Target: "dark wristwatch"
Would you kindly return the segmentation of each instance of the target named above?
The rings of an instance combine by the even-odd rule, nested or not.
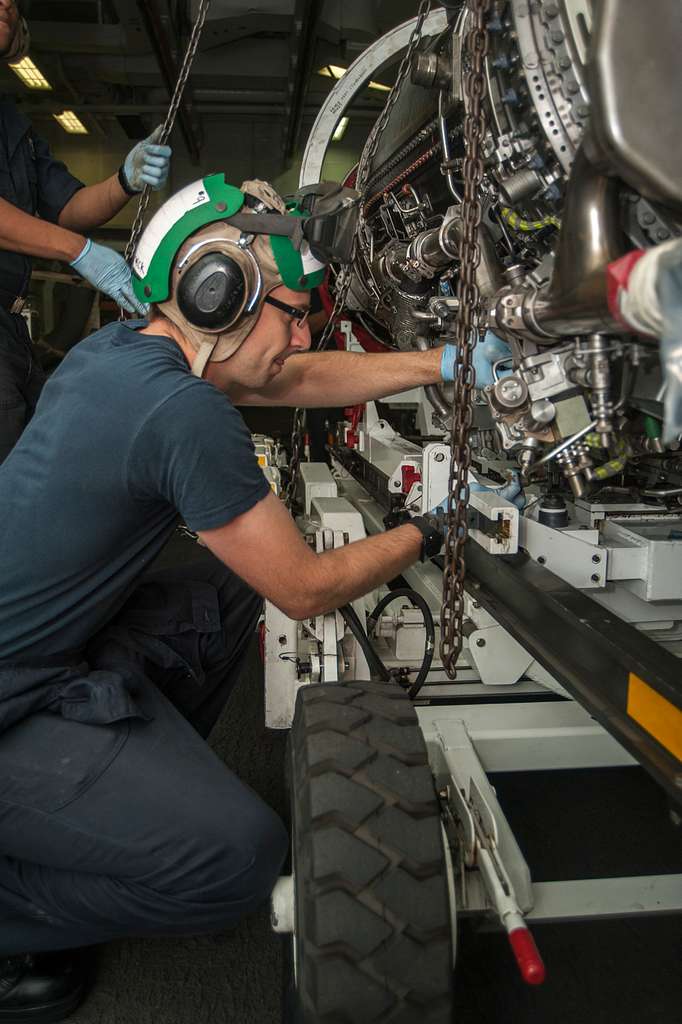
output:
[[[417,527],[421,532],[423,537],[420,555],[420,561],[424,562],[440,553],[443,543],[443,533],[436,525],[427,518],[423,516],[416,516],[409,519],[409,524]]]

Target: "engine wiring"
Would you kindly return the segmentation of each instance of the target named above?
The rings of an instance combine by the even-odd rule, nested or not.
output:
[[[509,207],[505,206],[501,206],[499,210],[501,218],[514,229],[523,232],[535,232],[549,226],[552,226],[558,229],[561,227],[561,220],[554,215],[550,214],[538,220],[528,220]]]

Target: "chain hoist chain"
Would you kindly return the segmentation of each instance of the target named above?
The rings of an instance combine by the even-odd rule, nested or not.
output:
[[[356,186],[361,193],[365,189],[372,164],[381,137],[390,117],[391,112],[399,96],[402,85],[410,70],[415,51],[421,40],[422,31],[424,22],[430,11],[431,5],[431,0],[422,0],[419,7],[415,24],[405,53],[399,67],[395,82],[384,107],[373,127],[364,148],[359,162]]]
[[[284,501],[287,508],[291,509],[294,499],[300,464],[303,439],[303,427],[305,411],[300,408],[295,408],[293,416],[291,443],[291,455],[288,468],[289,472],[289,477],[284,494]]]
[[[366,192],[373,160],[377,152],[381,137],[390,117],[391,112],[398,99],[402,85],[411,68],[415,52],[421,40],[423,24],[431,9],[431,0],[422,0],[419,7],[415,25],[405,53],[399,67],[395,82],[387,101],[368,138],[359,161],[356,183],[356,187],[362,196],[362,204],[366,203]],[[366,227],[364,208],[361,204],[356,239],[366,256],[368,247],[365,240]]]
[[[200,0],[200,4],[185,55],[159,139],[157,144],[165,144],[171,133],[184,90],[196,52],[204,23],[210,4],[212,0]],[[125,252],[125,261],[130,263],[142,230],[144,220],[150,197],[151,190],[149,185],[145,185],[140,197],[130,237]]]
[[[456,333],[457,365],[451,438],[452,455],[449,474],[447,524],[441,617],[440,656],[448,678],[455,679],[456,663],[461,651],[465,569],[464,548],[468,537],[467,508],[469,497],[468,475],[471,459],[469,435],[473,419],[473,392],[475,381],[472,353],[478,339],[479,323],[479,292],[476,280],[476,273],[480,260],[478,232],[482,214],[480,191],[484,170],[481,152],[485,131],[484,107],[485,89],[484,61],[488,45],[486,18],[491,0],[469,0],[469,14],[463,54],[466,60],[463,84],[465,104],[464,132],[463,199],[461,206],[462,230],[459,255],[460,265],[457,292],[459,303]]]
[[[397,73],[396,78],[383,109],[373,127],[359,161],[355,187],[363,195],[366,189],[371,163],[376,153],[380,139],[411,66],[415,51],[421,39],[423,24],[431,8],[431,0],[422,0],[418,10],[416,22]],[[336,320],[344,307],[352,277],[359,237],[364,227],[364,221],[361,204],[357,230],[354,237],[349,261],[340,271],[336,281],[336,291],[334,307],[316,346],[318,350],[323,348],[334,329]],[[303,412],[296,408],[294,415],[292,437],[292,453],[289,465],[289,479],[284,497],[285,503],[289,509],[293,503],[300,463]]]

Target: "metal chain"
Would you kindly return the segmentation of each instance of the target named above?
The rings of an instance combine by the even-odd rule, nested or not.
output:
[[[462,232],[459,254],[460,265],[457,292],[459,307],[456,333],[457,365],[451,439],[452,458],[450,466],[441,623],[440,656],[449,679],[456,678],[456,663],[462,648],[462,625],[464,610],[465,546],[468,534],[467,509],[469,498],[468,472],[471,460],[469,437],[473,419],[473,392],[475,381],[472,353],[478,338],[480,310],[476,271],[480,261],[478,234],[482,213],[480,189],[484,171],[481,150],[485,132],[485,124],[483,104],[486,93],[484,62],[488,46],[486,18],[491,0],[469,0],[469,24],[464,43],[463,55],[466,60],[464,79],[465,116],[464,127],[463,201],[461,206]]]
[[[303,430],[305,414],[305,409],[295,408],[293,418],[291,441],[291,455],[289,463],[289,477],[284,494],[284,501],[287,508],[291,509],[294,499],[300,464],[303,444]]]
[[[418,10],[416,22],[405,53],[398,70],[395,82],[382,111],[371,131],[360,158],[356,181],[356,187],[362,196],[356,239],[366,256],[368,248],[365,238],[366,228],[364,205],[367,201],[366,194],[369,176],[382,134],[389,121],[391,112],[397,101],[403,84],[411,68],[415,52],[421,40],[423,24],[431,9],[431,0],[422,0]]]
[[[373,127],[359,161],[355,186],[363,198],[372,161],[376,153],[380,139],[412,64],[414,53],[421,39],[424,21],[430,11],[432,0],[422,0],[417,13],[417,19],[394,82],[383,109]],[[336,281],[336,293],[333,309],[316,347],[318,351],[323,348],[334,329],[336,320],[345,305],[353,273],[359,237],[364,229],[364,220],[361,203],[357,230],[354,237],[349,261],[340,271]],[[295,409],[292,436],[292,453],[289,465],[289,479],[284,497],[286,507],[291,508],[294,498],[300,463],[303,410]]]
[[[200,5],[174,91],[158,142],[164,145],[170,136],[195,55],[205,20],[211,0],[200,0]],[[125,261],[130,263],[142,230],[146,212],[149,202],[151,190],[149,185],[145,185],[140,197],[130,237],[125,252]]]
[[[381,137],[390,117],[391,112],[399,96],[403,83],[411,69],[413,57],[422,35],[423,24],[431,9],[431,0],[422,0],[418,10],[416,22],[405,53],[399,67],[396,79],[382,111],[372,129],[364,148],[359,162],[356,183],[356,188],[362,193],[365,189],[372,164]]]

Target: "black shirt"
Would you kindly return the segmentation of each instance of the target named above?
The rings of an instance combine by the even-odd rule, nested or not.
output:
[[[71,174],[63,163],[53,158],[46,141],[35,134],[27,118],[17,108],[11,98],[1,97],[0,102],[0,197],[26,213],[38,216],[55,224],[63,208],[77,191],[85,185]],[[0,301],[6,301],[10,297],[25,296],[28,290],[31,272],[31,257],[0,249]]]

